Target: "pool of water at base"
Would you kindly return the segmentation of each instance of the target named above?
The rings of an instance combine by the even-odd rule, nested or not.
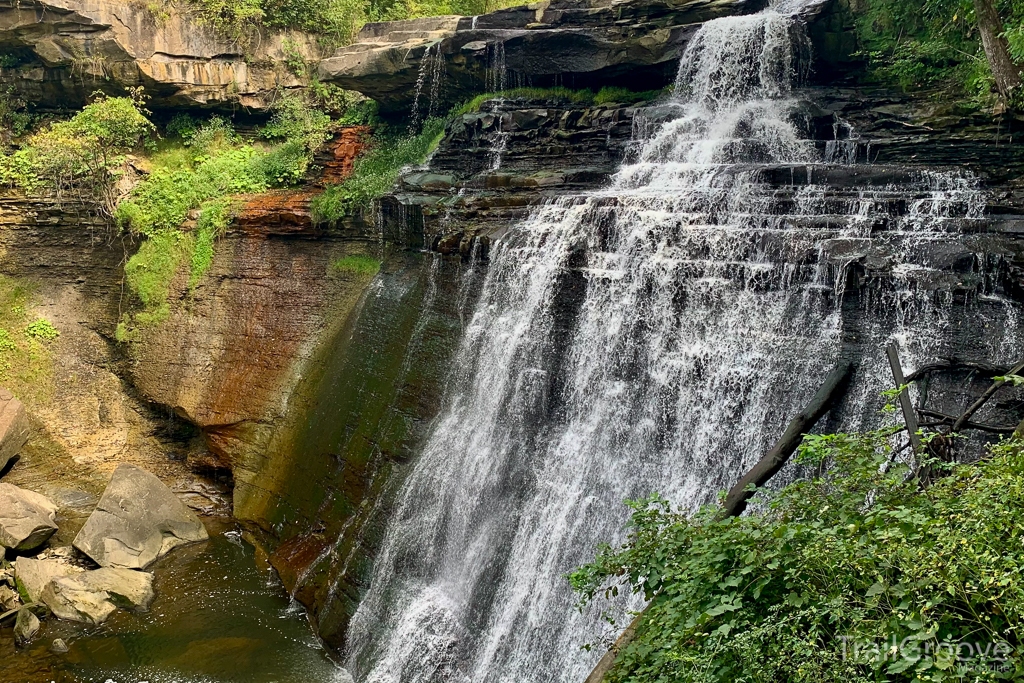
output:
[[[45,620],[38,639],[26,648],[15,648],[10,624],[0,630],[0,683],[329,683],[338,679],[340,672],[314,636],[302,609],[290,600],[272,572],[257,569],[253,548],[239,539],[237,534],[211,528],[211,540],[177,549],[150,568],[155,574],[156,599],[148,613],[117,612],[102,626],[91,627],[49,619]],[[70,650],[65,654],[54,654],[49,650],[55,638],[63,638]]]

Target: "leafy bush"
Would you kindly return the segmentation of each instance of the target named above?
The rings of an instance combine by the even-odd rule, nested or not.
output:
[[[621,653],[608,681],[639,683],[701,681],[825,682],[884,681],[1022,680],[1024,661],[1021,636],[1024,616],[1024,443],[1014,440],[998,443],[981,463],[953,466],[947,476],[925,491],[891,448],[891,431],[806,437],[798,458],[810,475],[772,495],[763,493],[764,511],[739,518],[719,518],[717,508],[705,508],[691,518],[673,510],[658,496],[634,502],[629,539],[619,550],[603,546],[594,562],[573,573],[569,580],[585,601],[616,592],[621,585],[651,601],[633,640]],[[976,643],[987,656],[977,656]]]
[[[264,138],[281,142],[269,148],[245,143],[224,118],[214,117],[202,125],[192,120],[176,119],[167,127],[182,139],[186,148],[170,147],[154,157],[154,170],[116,207],[115,216],[121,228],[148,238],[126,265],[126,280],[142,304],[144,310],[121,322],[117,338],[124,340],[138,339],[134,325],[158,324],[170,314],[168,299],[171,282],[182,262],[189,262],[188,289],[193,291],[212,264],[216,240],[223,234],[238,207],[233,195],[261,193],[273,187],[291,185],[303,180],[317,148],[327,139],[332,124],[329,117],[294,97],[283,97],[279,101],[271,121],[261,134]],[[195,229],[189,234],[180,229],[190,217],[195,217]]]
[[[126,153],[138,148],[155,129],[141,108],[141,92],[129,97],[108,97],[101,95],[69,120],[55,122],[30,137],[24,147],[13,154],[0,158],[0,181],[31,191],[46,188],[55,191],[58,196],[70,191],[77,191],[83,198],[102,201],[109,210],[115,204],[114,185],[123,173]]]
[[[0,90],[0,152],[5,152],[10,146],[13,140],[25,134],[30,126],[32,118],[25,110],[26,102],[14,95],[13,87],[9,86],[7,88]]]
[[[366,153],[356,160],[351,176],[339,184],[330,186],[312,201],[313,219],[318,222],[336,221],[355,210],[364,210],[370,207],[374,201],[391,189],[403,167],[423,163],[443,137],[446,123],[444,119],[433,118],[427,120],[418,134],[399,136],[380,135]]]

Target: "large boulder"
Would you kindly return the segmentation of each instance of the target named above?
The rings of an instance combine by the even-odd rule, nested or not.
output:
[[[44,589],[52,580],[78,574],[85,570],[61,559],[54,558],[46,559],[36,559],[24,557],[18,557],[14,564],[14,570],[18,588],[28,602],[37,602],[41,600]]]
[[[73,545],[103,567],[120,567],[130,569],[143,569],[176,546],[208,539],[208,533],[200,520],[154,475],[133,465],[121,464],[115,471],[97,507],[75,539]]]
[[[37,548],[47,541],[57,531],[56,516],[57,507],[44,496],[6,483],[0,483],[0,546],[19,551],[28,551]]]
[[[118,607],[137,610],[147,610],[155,597],[153,589],[153,574],[121,568],[101,568],[51,580],[42,593],[41,600],[58,618],[94,624],[102,624]]]
[[[176,3],[164,3],[155,11],[144,3],[109,0],[0,0],[0,51],[16,63],[3,69],[0,80],[13,85],[22,97],[41,107],[81,106],[92,92],[98,89],[119,93],[127,87],[144,86],[156,106],[267,109],[279,90],[304,86],[304,81],[289,70],[285,62],[296,57],[316,61],[320,52],[314,35],[293,31],[272,31],[253,36],[249,44],[232,40],[196,20],[194,11]]]
[[[27,441],[30,431],[28,416],[22,403],[8,390],[0,388],[0,472],[2,472],[12,458],[18,454]]]

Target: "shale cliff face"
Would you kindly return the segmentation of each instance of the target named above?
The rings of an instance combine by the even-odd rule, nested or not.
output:
[[[268,32],[244,47],[221,37],[178,4],[159,5],[159,16],[143,3],[125,3],[102,0],[9,0],[0,4],[0,51],[11,63],[0,72],[0,83],[12,84],[21,96],[40,108],[81,107],[96,89],[119,94],[125,87],[144,86],[155,107],[179,107],[267,109],[279,90],[299,87],[305,84],[285,67],[287,58],[319,59],[319,50],[314,37],[295,31]]]

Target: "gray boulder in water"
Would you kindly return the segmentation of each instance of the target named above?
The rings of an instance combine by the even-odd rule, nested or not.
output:
[[[153,589],[153,574],[121,568],[101,568],[96,570],[53,579],[47,585],[42,594],[41,600],[58,618],[94,624],[101,624],[119,607],[140,610],[148,609],[155,596]]]
[[[208,533],[200,520],[154,475],[133,465],[121,464],[115,471],[97,507],[75,539],[73,545],[103,567],[121,567],[131,569],[143,569],[176,546],[208,539]]]
[[[40,629],[40,620],[26,607],[22,607],[17,614],[14,630],[14,637],[15,643],[19,646],[24,646],[31,642],[36,636]]]
[[[19,551],[30,551],[42,545],[57,531],[56,516],[57,506],[40,494],[5,483],[0,483],[0,546]]]
[[[17,455],[28,440],[30,429],[27,413],[22,403],[8,390],[0,388],[0,472],[4,469],[12,458]]]

